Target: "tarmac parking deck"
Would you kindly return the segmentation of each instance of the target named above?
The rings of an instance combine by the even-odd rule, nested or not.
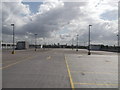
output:
[[[67,56],[66,54],[66,60],[69,67],[70,72],[72,81],[73,87],[78,88],[118,88],[118,59],[117,55],[110,55],[112,56],[106,55],[93,55],[89,56],[85,55],[68,54]]]
[[[92,55],[88,56],[87,54],[87,50],[79,50],[77,53],[75,50],[67,49],[48,49],[44,50],[37,50],[36,52],[33,50],[20,51],[16,51],[16,54],[12,55],[10,51],[3,51],[3,58],[2,62],[3,66],[0,69],[2,69],[3,83],[3,88],[82,88],[117,88],[118,86],[118,57],[116,53],[99,51],[94,51]]]

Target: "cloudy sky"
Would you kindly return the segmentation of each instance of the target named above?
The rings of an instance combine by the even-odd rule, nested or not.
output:
[[[38,39],[37,42],[39,44],[47,43],[48,44],[58,43],[63,44],[71,44],[73,40],[74,45],[75,43],[76,45],[76,39],[77,33],[79,36],[79,45],[83,45],[88,43],[88,27],[90,23],[92,25],[91,32],[91,43],[102,44],[107,45],[105,44],[112,45],[117,45],[118,22],[118,1],[120,0],[88,0],[85,2],[81,1],[77,2],[69,2],[61,0],[46,0],[39,2],[26,2],[22,0],[17,0],[17,2],[7,2],[8,0],[7,1],[2,3],[2,30],[3,42],[12,42],[12,28],[11,23],[15,23],[15,39],[16,41],[25,40],[29,42],[30,43],[34,43],[34,39],[35,35],[33,34],[37,34]]]

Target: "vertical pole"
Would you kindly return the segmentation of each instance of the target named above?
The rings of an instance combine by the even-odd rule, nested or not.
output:
[[[117,36],[118,36],[117,39],[118,37],[118,42],[117,40],[118,44],[118,54],[119,52],[119,32]]]
[[[89,31],[88,42],[88,55],[91,55],[90,48],[90,27],[93,25],[89,25]]]
[[[15,35],[14,30],[14,24],[11,24],[12,27],[13,25],[13,49],[12,54],[15,54],[15,49],[14,38]]]
[[[72,51],[73,49],[73,37],[72,39]]]
[[[35,34],[35,52],[37,49],[37,39],[36,41],[37,37],[37,34]]]
[[[35,52],[36,50],[36,33],[35,35]]]
[[[76,51],[78,51],[78,34],[77,37],[77,44]]]
[[[84,43],[84,48],[85,46],[85,41]]]
[[[14,25],[13,28],[13,53],[15,49],[14,38],[15,33],[14,32]]]

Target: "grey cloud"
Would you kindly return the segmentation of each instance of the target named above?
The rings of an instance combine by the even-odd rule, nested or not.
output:
[[[114,10],[106,12],[101,15],[101,18],[105,20],[116,20],[118,17],[118,11],[117,10]]]
[[[114,32],[105,28],[106,24],[107,23],[96,21],[96,19],[95,18],[91,18],[91,16],[89,13],[85,12],[84,12],[86,8],[85,8],[82,10],[78,7],[87,5],[87,3],[81,3],[75,2],[77,3],[71,2],[67,2],[61,7],[59,7],[53,8],[46,12],[41,14],[40,12],[36,14],[32,15],[31,14],[32,20],[26,21],[28,22],[23,21],[24,19],[23,17],[29,18],[28,16],[24,16],[24,14],[29,14],[29,10],[27,8],[28,12],[24,11],[21,16],[22,9],[19,8],[14,11],[14,6],[17,6],[13,4],[11,4],[9,5],[5,3],[5,8],[3,11],[3,24],[7,24],[8,25],[12,22],[10,14],[13,14],[13,16],[16,16],[16,20],[14,19],[16,21],[15,24],[16,22],[16,36],[24,38],[25,35],[29,35],[26,33],[32,33],[31,36],[32,37],[34,37],[34,34],[37,33],[38,35],[38,37],[43,37],[51,38],[51,36],[53,33],[54,32],[60,31],[64,26],[68,26],[66,27],[69,29],[73,26],[69,23],[73,20],[79,22],[80,22],[79,28],[76,28],[81,30],[78,30],[73,31],[73,32],[68,30],[68,35],[67,36],[65,32],[64,35],[60,36],[58,40],[61,38],[61,39],[65,39],[66,38],[70,40],[71,38],[77,34],[77,31],[79,31],[80,35],[79,36],[80,41],[87,41],[88,39],[88,29],[86,24],[93,24],[92,30],[91,33],[91,40],[95,41],[106,40],[115,40],[114,36],[115,36]],[[9,30],[11,26],[4,27],[3,25],[3,34],[10,35],[12,34],[12,30]],[[6,9],[10,7],[11,7],[11,10],[8,10]],[[85,24],[82,24],[83,21],[88,23]],[[17,25],[21,24],[23,25],[20,26],[17,26]],[[17,20],[20,20],[19,23]],[[112,28],[110,29],[114,29],[116,28]],[[21,23],[26,23],[24,24]],[[78,22],[77,24],[79,24]],[[54,38],[56,38],[55,36]]]
[[[91,38],[91,42],[97,42],[105,44],[106,43],[107,45],[110,40],[110,42],[115,41],[117,40],[117,34],[112,31],[110,30],[112,29],[107,29],[105,28],[106,24],[107,23],[103,23],[100,25],[101,24],[97,25],[99,24],[93,24],[93,25],[90,31]],[[79,41],[84,42],[82,41],[88,42],[88,30],[87,28],[83,34],[79,36]],[[111,44],[115,44],[117,43],[113,43]]]
[[[36,33],[40,34],[37,36],[42,37],[50,37],[52,32],[54,31],[58,31],[61,27],[61,23],[62,24],[66,23],[74,19],[77,19],[81,14],[77,8],[75,8],[77,4],[76,2],[76,4],[70,3],[65,3],[63,7],[53,9],[41,15],[41,14],[36,15],[34,20],[33,20],[27,24],[23,27],[21,28],[27,31],[28,32],[32,33]],[[79,4],[78,5],[79,7]]]

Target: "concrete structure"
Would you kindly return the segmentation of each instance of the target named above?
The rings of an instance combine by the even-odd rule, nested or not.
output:
[[[92,55],[88,56],[87,54],[87,50],[79,49],[78,53],[74,50],[68,49],[39,49],[39,51],[35,52],[33,48],[32,50],[18,50],[16,54],[14,55],[9,53],[9,51],[4,51],[3,49],[2,58],[2,84],[2,88],[38,88],[38,89],[39,90],[39,88],[54,88],[59,90],[59,88],[67,88],[71,90],[77,90],[77,88],[81,90],[119,90],[115,88],[119,87],[118,86],[118,58],[117,53],[100,51],[91,51]]]
[[[101,45],[100,44],[96,45],[98,44],[91,44],[90,47],[91,50],[100,50],[101,49]]]
[[[5,49],[12,49],[13,47],[13,43],[1,43],[2,45],[2,47],[0,48]],[[15,46],[16,48],[16,44],[15,42]]]
[[[28,42],[24,41],[19,41],[18,43],[17,41],[16,49],[20,50],[24,49],[28,49],[29,47],[29,46]]]
[[[112,55],[112,53],[107,55],[104,54],[107,52],[100,51],[102,52],[98,51],[95,51],[96,54],[99,52],[100,53],[104,55],[95,55],[95,53],[93,56],[93,52],[91,56],[79,54],[67,54],[66,56],[66,60],[68,65],[72,80],[73,86],[76,88],[80,88],[80,90],[89,90],[89,89],[92,90],[118,90],[113,88],[118,88],[118,68],[117,63],[118,65],[118,59],[117,55]],[[96,88],[97,89],[92,89],[92,88]],[[88,88],[88,89],[84,89],[84,88]],[[101,88],[106,88],[104,89]],[[110,88],[112,89],[109,89]]]

